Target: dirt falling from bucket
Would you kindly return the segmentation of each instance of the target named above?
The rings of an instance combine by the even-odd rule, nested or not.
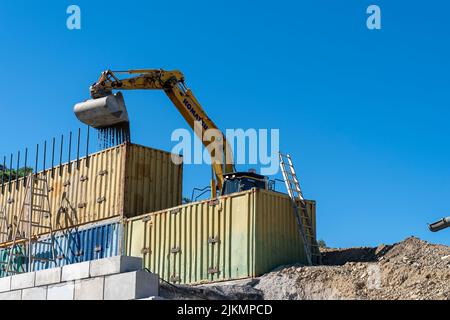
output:
[[[104,149],[108,148],[127,142],[131,142],[130,129],[130,122],[123,122],[109,127],[102,128],[98,130],[98,139],[100,147]]]

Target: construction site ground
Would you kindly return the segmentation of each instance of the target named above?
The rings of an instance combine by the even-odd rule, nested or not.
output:
[[[340,249],[326,248],[322,249],[323,259],[323,266],[306,266],[298,265],[282,266],[258,278],[224,282],[194,286],[178,285],[162,283],[160,296],[165,299],[226,300],[290,300],[329,299],[338,300],[355,299],[359,300],[384,299],[389,300],[393,299],[408,300],[435,299],[450,300],[450,246],[432,244],[414,237],[411,237],[392,245],[380,245],[376,247],[365,247]]]

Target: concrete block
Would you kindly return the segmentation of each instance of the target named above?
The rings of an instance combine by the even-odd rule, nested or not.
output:
[[[46,300],[47,298],[47,287],[45,286],[41,287],[37,287],[25,289],[22,290],[22,300]]]
[[[28,273],[24,273],[11,276],[11,290],[15,290],[34,287],[35,283],[35,272],[26,272]]]
[[[97,277],[93,278],[80,280],[75,281],[75,287],[74,300],[103,300],[104,294],[104,277]]]
[[[105,277],[104,296],[104,300],[126,300],[146,298],[152,296],[159,296],[159,277],[155,274],[140,270],[142,271],[137,271],[107,276]]]
[[[66,281],[77,280],[87,278],[89,278],[90,260],[85,262],[68,265],[62,267],[62,274],[61,281]]]
[[[117,256],[113,257],[96,260],[91,261],[90,268],[90,276],[93,277],[122,273],[135,271],[142,270],[142,258],[138,257],[124,256]]]
[[[73,300],[74,298],[74,281],[68,281],[70,282],[66,282],[58,284],[48,286],[47,291],[47,300]]]
[[[136,299],[138,300],[142,300],[146,301],[153,300],[168,300],[164,298],[159,296],[151,296],[151,297],[140,299]]]
[[[22,290],[15,290],[17,291],[12,291],[0,293],[0,301],[5,300],[21,300],[21,298]]]
[[[0,292],[10,291],[11,289],[11,277],[10,276],[6,277],[0,278]]]
[[[41,286],[53,284],[61,282],[61,277],[62,269],[63,268],[59,267],[57,268],[53,268],[44,270],[36,271],[35,280],[35,286]]]

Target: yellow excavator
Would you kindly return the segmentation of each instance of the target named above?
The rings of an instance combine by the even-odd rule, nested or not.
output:
[[[118,127],[125,127],[129,125],[129,118],[121,91],[114,94],[114,90],[163,90],[189,125],[194,131],[205,147],[210,153],[212,160],[212,168],[215,176],[211,180],[211,197],[215,198],[218,192],[223,195],[255,188],[268,189],[268,183],[267,178],[253,172],[236,172],[234,167],[231,149],[223,133],[217,142],[213,139],[204,139],[205,130],[218,128],[205,112],[198,101],[186,85],[183,74],[179,71],[172,71],[146,69],[117,71],[105,70],[98,80],[90,88],[90,94],[92,99],[76,104],[74,108],[74,112],[80,121],[96,129],[104,129]],[[129,77],[119,78],[117,74],[125,74]],[[219,148],[221,155],[215,152]]]

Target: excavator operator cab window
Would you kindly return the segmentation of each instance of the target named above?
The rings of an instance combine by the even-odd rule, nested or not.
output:
[[[240,173],[236,173],[224,175],[224,183],[222,193],[222,195],[225,195],[243,191],[250,190],[254,188],[261,189],[267,189],[267,181],[266,177],[258,174],[246,172],[242,172]]]

